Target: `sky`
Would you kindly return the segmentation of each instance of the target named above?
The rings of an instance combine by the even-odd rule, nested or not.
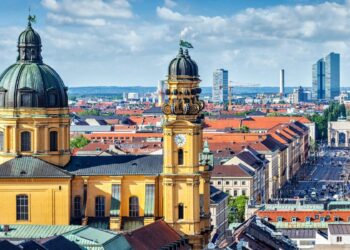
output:
[[[42,39],[44,62],[54,68],[68,87],[86,86],[156,86],[158,81],[166,78],[168,64],[177,55],[180,38],[190,42],[195,47],[189,51],[191,56],[197,63],[203,86],[210,86],[212,82],[212,74],[215,69],[222,68],[229,70],[229,79],[234,85],[253,86],[278,86],[280,69],[285,69],[286,86],[311,86],[312,72],[312,64],[329,53],[336,52],[341,54],[341,86],[350,86],[350,0],[322,1],[318,0],[139,0],[0,0],[0,73],[16,61],[17,53],[17,37],[26,27],[29,6],[32,14],[37,16],[37,21],[33,26],[39,33]]]

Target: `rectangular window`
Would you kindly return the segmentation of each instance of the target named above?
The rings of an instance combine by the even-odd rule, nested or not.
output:
[[[4,137],[4,136],[3,132],[0,132],[0,151],[3,151]]]
[[[242,181],[242,184],[243,186],[246,185],[246,181]]]
[[[34,106],[32,104],[32,94],[30,93],[23,93],[25,94],[21,94],[21,107],[30,107]]]
[[[226,185],[230,185],[230,182],[228,181],[225,182]]]
[[[204,194],[200,194],[200,215],[203,215],[204,213]]]
[[[236,197],[238,195],[238,191],[236,190],[234,190],[234,192],[233,196]]]
[[[306,217],[305,220],[307,222],[311,222],[311,217]]]
[[[105,217],[105,198],[102,196],[97,196],[95,199],[95,211],[96,217]]]
[[[297,222],[297,218],[296,217],[292,217],[292,222]]]
[[[337,236],[336,238],[336,242],[342,242],[342,236]]]
[[[148,217],[152,217],[154,216],[155,198],[155,185],[153,184],[146,184],[146,189],[145,206],[145,216]]]
[[[234,181],[234,185],[237,185],[239,183],[236,181]]]
[[[320,222],[325,222],[325,217],[320,217]]]
[[[17,195],[16,198],[16,219],[19,220],[24,220],[24,221],[28,220],[28,196],[26,195]]]
[[[78,218],[81,217],[81,198],[80,196],[76,196],[75,198],[74,196],[73,209],[73,213],[74,217]]]
[[[219,181],[218,180],[217,185],[221,185],[221,181]]]
[[[242,195],[246,196],[246,190],[244,188],[242,191]]]
[[[21,133],[21,151],[26,152],[31,151],[31,133],[27,131]]]
[[[121,185],[119,184],[112,184],[112,190],[111,203],[110,216],[116,217],[119,216],[120,212],[120,206],[121,200],[120,202]]]
[[[57,151],[58,149],[58,132],[56,131],[51,131],[50,134],[50,151]]]
[[[4,92],[0,92],[0,106],[4,106],[5,98],[5,93]]]
[[[340,217],[339,216],[335,216],[334,219],[334,221],[339,222],[340,221]]]
[[[279,216],[278,218],[277,216],[277,222],[283,222],[283,217]]]

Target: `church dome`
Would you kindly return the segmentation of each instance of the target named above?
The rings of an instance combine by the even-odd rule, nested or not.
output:
[[[193,61],[189,55],[187,48],[184,53],[182,48],[180,48],[179,53],[176,58],[173,59],[170,63],[168,68],[168,72],[169,76],[181,76],[198,77],[198,67],[195,61]]]
[[[41,40],[39,34],[31,27],[31,23],[29,21],[27,29],[21,33],[18,40],[18,49],[19,55],[16,63],[7,68],[0,76],[0,108],[57,108],[68,107],[67,89],[62,80],[55,70],[42,62],[41,51]]]
[[[18,39],[18,45],[27,46],[41,46],[41,40],[40,36],[32,27],[30,22],[29,22],[27,27],[20,35]]]

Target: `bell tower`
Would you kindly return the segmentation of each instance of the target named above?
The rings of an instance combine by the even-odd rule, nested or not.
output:
[[[202,164],[201,155],[203,148],[203,130],[201,110],[204,108],[204,102],[198,99],[201,92],[199,85],[200,81],[198,73],[198,66],[191,58],[186,48],[185,52],[181,47],[177,56],[170,63],[168,70],[168,88],[165,93],[169,96],[168,102],[164,104],[162,108],[164,114],[163,139],[164,137],[163,184],[163,207],[165,221],[176,229],[181,231],[186,234],[193,249],[202,249],[208,242],[210,231],[210,214],[209,210],[210,194],[210,166],[206,163]]]

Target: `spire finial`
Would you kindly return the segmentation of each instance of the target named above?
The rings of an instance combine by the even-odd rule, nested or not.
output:
[[[30,28],[32,23],[36,23],[36,16],[35,15],[31,15],[31,9],[29,5],[28,13],[29,11],[28,18],[28,28],[29,26]]]

